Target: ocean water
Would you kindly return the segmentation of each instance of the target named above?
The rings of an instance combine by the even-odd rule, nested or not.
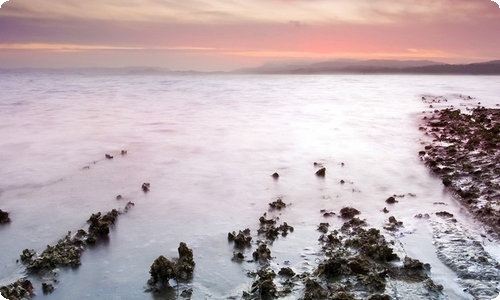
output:
[[[424,116],[434,109],[452,105],[458,108],[481,106],[494,107],[500,103],[500,76],[308,75],[95,75],[34,72],[12,73],[0,73],[0,209],[10,212],[12,223],[0,226],[0,286],[23,276],[23,266],[16,261],[24,248],[42,251],[66,235],[86,226],[86,221],[92,213],[124,207],[129,200],[136,204],[129,212],[120,216],[107,241],[85,250],[80,268],[59,270],[55,292],[44,296],[36,280],[37,298],[58,299],[155,299],[155,295],[145,292],[150,267],[157,256],[176,257],[179,241],[193,249],[196,266],[192,281],[179,285],[180,289],[193,288],[193,299],[222,299],[239,296],[253,284],[246,272],[259,268],[258,264],[232,262],[234,246],[227,241],[227,232],[250,228],[255,241],[260,218],[268,209],[268,203],[280,197],[289,205],[278,217],[295,228],[294,232],[275,241],[271,247],[275,268],[286,264],[297,272],[309,271],[317,264],[319,250],[317,224],[328,221],[334,229],[343,223],[338,217],[324,218],[320,209],[337,211],[348,205],[359,209],[370,226],[381,229],[389,240],[396,240],[408,255],[432,265],[431,279],[444,286],[443,299],[474,299],[458,282],[456,274],[440,261],[436,254],[433,237],[435,211],[450,211],[468,231],[470,238],[480,241],[492,257],[500,260],[500,244],[469,216],[421,162],[418,155],[428,137],[418,130]],[[393,215],[406,226],[397,236],[383,230],[389,215]],[[445,96],[448,102],[429,105],[420,100],[423,95]],[[385,199],[394,194],[404,196],[384,214]],[[314,162],[323,164],[328,170],[324,178],[316,177]],[[142,182],[151,182],[151,191],[145,194],[141,189]],[[418,212],[431,214],[430,220],[413,218]],[[413,295],[399,295],[399,299],[426,299]],[[289,299],[298,299],[301,291],[296,291]],[[270,177],[274,172],[281,174],[277,181]],[[105,160],[105,154],[112,154],[115,159]],[[255,247],[244,252],[249,258]],[[473,100],[465,100],[461,95],[471,95]],[[119,155],[122,149],[128,152],[126,156]]]

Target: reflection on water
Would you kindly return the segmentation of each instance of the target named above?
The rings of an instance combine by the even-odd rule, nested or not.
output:
[[[194,251],[196,264],[194,279],[185,285],[193,288],[193,299],[217,299],[238,295],[252,284],[246,273],[258,267],[253,263],[236,263],[231,261],[234,249],[227,241],[227,232],[250,228],[255,237],[259,218],[268,208],[268,203],[281,196],[288,205],[279,218],[296,228],[293,233],[275,241],[271,247],[275,264],[287,264],[299,272],[309,270],[316,264],[319,250],[317,224],[327,221],[336,229],[343,223],[336,217],[325,219],[319,211],[325,209],[337,212],[346,204],[358,208],[370,226],[382,228],[389,215],[380,211],[385,207],[404,224],[403,236],[386,236],[401,243],[408,255],[432,264],[432,280],[445,286],[445,293],[451,299],[470,299],[454,279],[454,273],[443,265],[435,255],[430,222],[414,218],[414,214],[448,210],[477,237],[482,232],[417,158],[424,138],[418,129],[423,110],[430,110],[420,99],[422,94],[449,95],[448,105],[460,106],[462,100],[452,94],[470,94],[486,106],[495,106],[500,89],[499,77],[370,76],[113,76],[1,74],[0,119],[0,208],[11,213],[12,224],[0,227],[2,253],[0,260],[0,281],[4,283],[22,269],[15,261],[24,248],[33,248],[41,252],[47,244],[54,244],[67,233],[83,227],[91,213],[124,207],[129,200],[136,206],[120,218],[107,243],[86,250],[78,269],[61,270],[57,287],[51,297],[55,299],[135,299],[152,299],[152,295],[144,293],[150,265],[160,255],[176,258],[178,242],[183,241]],[[327,167],[326,178],[316,177],[314,161]],[[403,195],[396,204],[388,205],[384,200],[394,194]],[[151,191],[146,194],[140,189],[143,182],[151,182]],[[499,251],[494,241],[486,247],[492,254]],[[277,181],[270,177],[274,172],[281,174]],[[105,160],[104,153],[114,155],[113,159]],[[129,150],[126,156],[119,155],[122,149]],[[253,248],[244,253],[250,258]],[[434,202],[443,202],[446,207],[438,206]],[[124,200],[115,200],[119,193]]]

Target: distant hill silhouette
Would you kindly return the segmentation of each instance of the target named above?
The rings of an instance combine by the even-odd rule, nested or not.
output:
[[[389,74],[438,74],[477,75],[500,75],[500,60],[468,64],[447,64],[425,60],[411,60],[407,61],[393,60],[334,60],[325,62],[305,63],[273,64],[265,64],[260,67],[236,70],[235,73],[258,74],[331,74],[348,73]]]

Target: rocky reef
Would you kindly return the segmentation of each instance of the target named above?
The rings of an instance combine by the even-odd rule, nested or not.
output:
[[[421,158],[433,173],[437,174],[441,179],[444,185],[453,192],[463,205],[478,219],[488,226],[493,231],[500,235],[500,109],[489,109],[482,107],[478,107],[466,112],[449,108],[434,111],[430,117],[424,117],[426,124],[419,128],[434,139],[425,145],[425,149],[419,152]]]

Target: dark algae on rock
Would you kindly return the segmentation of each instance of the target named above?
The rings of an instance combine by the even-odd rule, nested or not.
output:
[[[170,260],[161,254],[152,264],[149,272],[151,276],[147,283],[149,287],[149,291],[158,292],[170,287],[169,281],[173,279],[178,283],[179,281],[188,279],[192,277],[194,271],[195,265],[192,249],[188,248],[187,244],[181,241],[178,248],[178,259]]]
[[[476,217],[498,234],[500,234],[500,168],[500,109],[493,109],[478,107],[464,113],[457,109],[445,109],[435,112],[429,117],[425,117],[426,123],[425,127],[420,128],[434,139],[425,145],[425,149],[419,152],[421,158],[433,173],[440,177],[444,185],[454,193],[462,204]]]

